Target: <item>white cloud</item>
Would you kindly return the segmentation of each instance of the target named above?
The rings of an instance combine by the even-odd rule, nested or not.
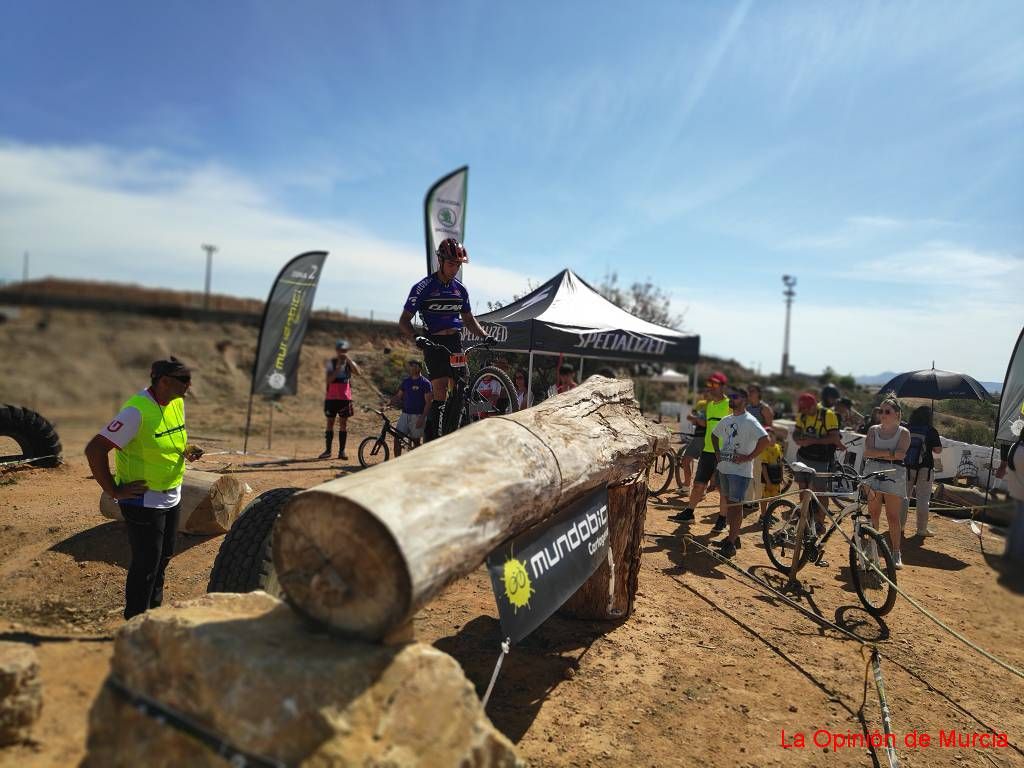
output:
[[[1008,302],[1020,301],[1012,295],[1024,282],[1024,256],[982,251],[954,243],[939,241],[929,241],[917,247],[896,252],[887,256],[858,263],[856,270],[849,271],[844,277],[875,282],[891,282],[925,286],[961,286],[964,291],[991,290],[989,297],[994,303],[1004,299]]]
[[[935,219],[903,219],[892,217],[873,215],[848,216],[839,226],[830,232],[792,237],[780,243],[777,247],[784,250],[812,250],[849,248],[871,242],[881,237],[901,232],[928,230],[952,227],[953,223]]]
[[[33,276],[47,275],[201,289],[206,260],[199,244],[213,241],[220,249],[214,257],[213,291],[239,295],[264,297],[275,274],[287,259],[306,250],[329,250],[316,304],[365,312],[373,308],[377,317],[397,317],[409,287],[425,273],[424,246],[385,237],[343,220],[307,218],[283,211],[257,183],[216,163],[189,164],[157,151],[123,152],[104,147],[39,147],[3,142],[0,146],[0,236],[9,254],[30,251]],[[482,308],[487,300],[507,299],[527,285],[527,276],[508,269],[470,265],[466,274],[476,305]]]

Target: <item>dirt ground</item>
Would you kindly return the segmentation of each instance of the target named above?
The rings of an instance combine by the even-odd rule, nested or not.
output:
[[[814,745],[831,733],[854,739],[882,728],[874,686],[866,687],[866,661],[859,643],[821,626],[682,540],[685,531],[706,543],[718,497],[711,495],[692,526],[679,527],[666,519],[683,501],[675,492],[650,503],[635,614],[618,624],[550,619],[506,658],[487,713],[532,765],[884,766],[889,764],[882,750]],[[114,635],[119,626],[128,549],[121,525],[98,516],[98,491],[81,453],[86,441],[112,413],[113,395],[75,400],[74,387],[90,383],[73,377],[59,381],[66,400],[46,414],[57,420],[68,462],[55,470],[27,469],[0,474],[0,639],[32,644],[41,658],[44,707],[31,744],[0,750],[0,765],[34,767],[76,764],[84,754],[87,711],[106,673]],[[1024,765],[1024,683],[939,629],[902,599],[881,625],[863,611],[848,581],[845,550],[836,536],[827,555],[832,567],[806,569],[804,607],[879,646],[900,761],[907,766]],[[1018,668],[1024,667],[1024,595],[994,568],[1004,539],[987,528],[980,541],[963,522],[939,518],[937,538],[907,540],[899,584],[951,627]],[[191,434],[210,452],[198,468],[235,471],[257,492],[284,486],[308,487],[359,468],[357,462],[311,460],[322,448],[319,402],[313,394],[291,401],[266,455],[294,459],[274,467],[241,467],[230,451],[240,449],[238,402],[206,396],[188,404]],[[481,569],[457,582],[415,619],[417,637],[453,655],[482,693],[497,659],[500,631],[487,573]],[[166,578],[170,601],[201,596],[222,537],[181,537]],[[778,582],[749,517],[736,563],[756,576]],[[947,734],[1006,733],[1009,747],[941,746],[940,729]],[[349,451],[375,427],[375,417],[361,412],[350,426]],[[907,747],[904,737],[915,731],[932,735],[930,747]],[[265,430],[255,433],[258,449],[265,448]],[[211,359],[223,359],[209,341]],[[45,390],[36,406],[45,413]],[[359,384],[357,398],[371,395]]]

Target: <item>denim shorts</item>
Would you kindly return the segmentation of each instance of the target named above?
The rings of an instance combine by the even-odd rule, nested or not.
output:
[[[751,482],[751,478],[732,474],[727,474],[719,472],[720,493],[730,502],[743,502],[748,487]]]

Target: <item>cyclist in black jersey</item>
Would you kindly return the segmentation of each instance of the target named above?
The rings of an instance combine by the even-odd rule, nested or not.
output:
[[[400,330],[413,338],[424,353],[428,376],[431,382],[433,399],[428,410],[424,432],[424,440],[432,440],[436,435],[440,409],[447,397],[449,383],[452,373],[449,359],[450,353],[462,351],[461,332],[464,326],[477,335],[483,337],[490,343],[496,342],[480,325],[472,313],[468,291],[456,277],[461,265],[469,261],[467,249],[457,240],[449,237],[441,243],[436,252],[439,269],[412,287],[399,321]],[[418,313],[424,323],[427,339],[444,349],[426,345],[423,337],[418,336],[412,324],[413,316]]]

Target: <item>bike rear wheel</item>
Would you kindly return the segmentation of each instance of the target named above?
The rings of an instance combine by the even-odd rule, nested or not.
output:
[[[378,437],[367,437],[359,444],[357,453],[359,461],[362,467],[366,468],[387,461],[390,457],[390,449],[386,441]]]
[[[898,595],[895,586],[897,578],[894,559],[885,538],[869,526],[861,525],[851,542],[849,553],[849,561],[853,585],[866,611],[876,617],[880,617],[892,610]],[[878,571],[882,572],[888,581],[882,578]]]
[[[675,474],[677,457],[673,449],[669,447],[657,452],[647,474],[647,485],[650,496],[657,496],[668,488]]]
[[[800,506],[788,499],[778,499],[768,505],[766,513],[761,522],[763,542],[770,561],[780,571],[788,573],[792,566],[792,558],[796,543],[796,534],[800,518]],[[810,559],[813,549],[808,545],[812,540],[809,532],[809,528],[805,528],[804,540],[797,570],[803,567]]]

